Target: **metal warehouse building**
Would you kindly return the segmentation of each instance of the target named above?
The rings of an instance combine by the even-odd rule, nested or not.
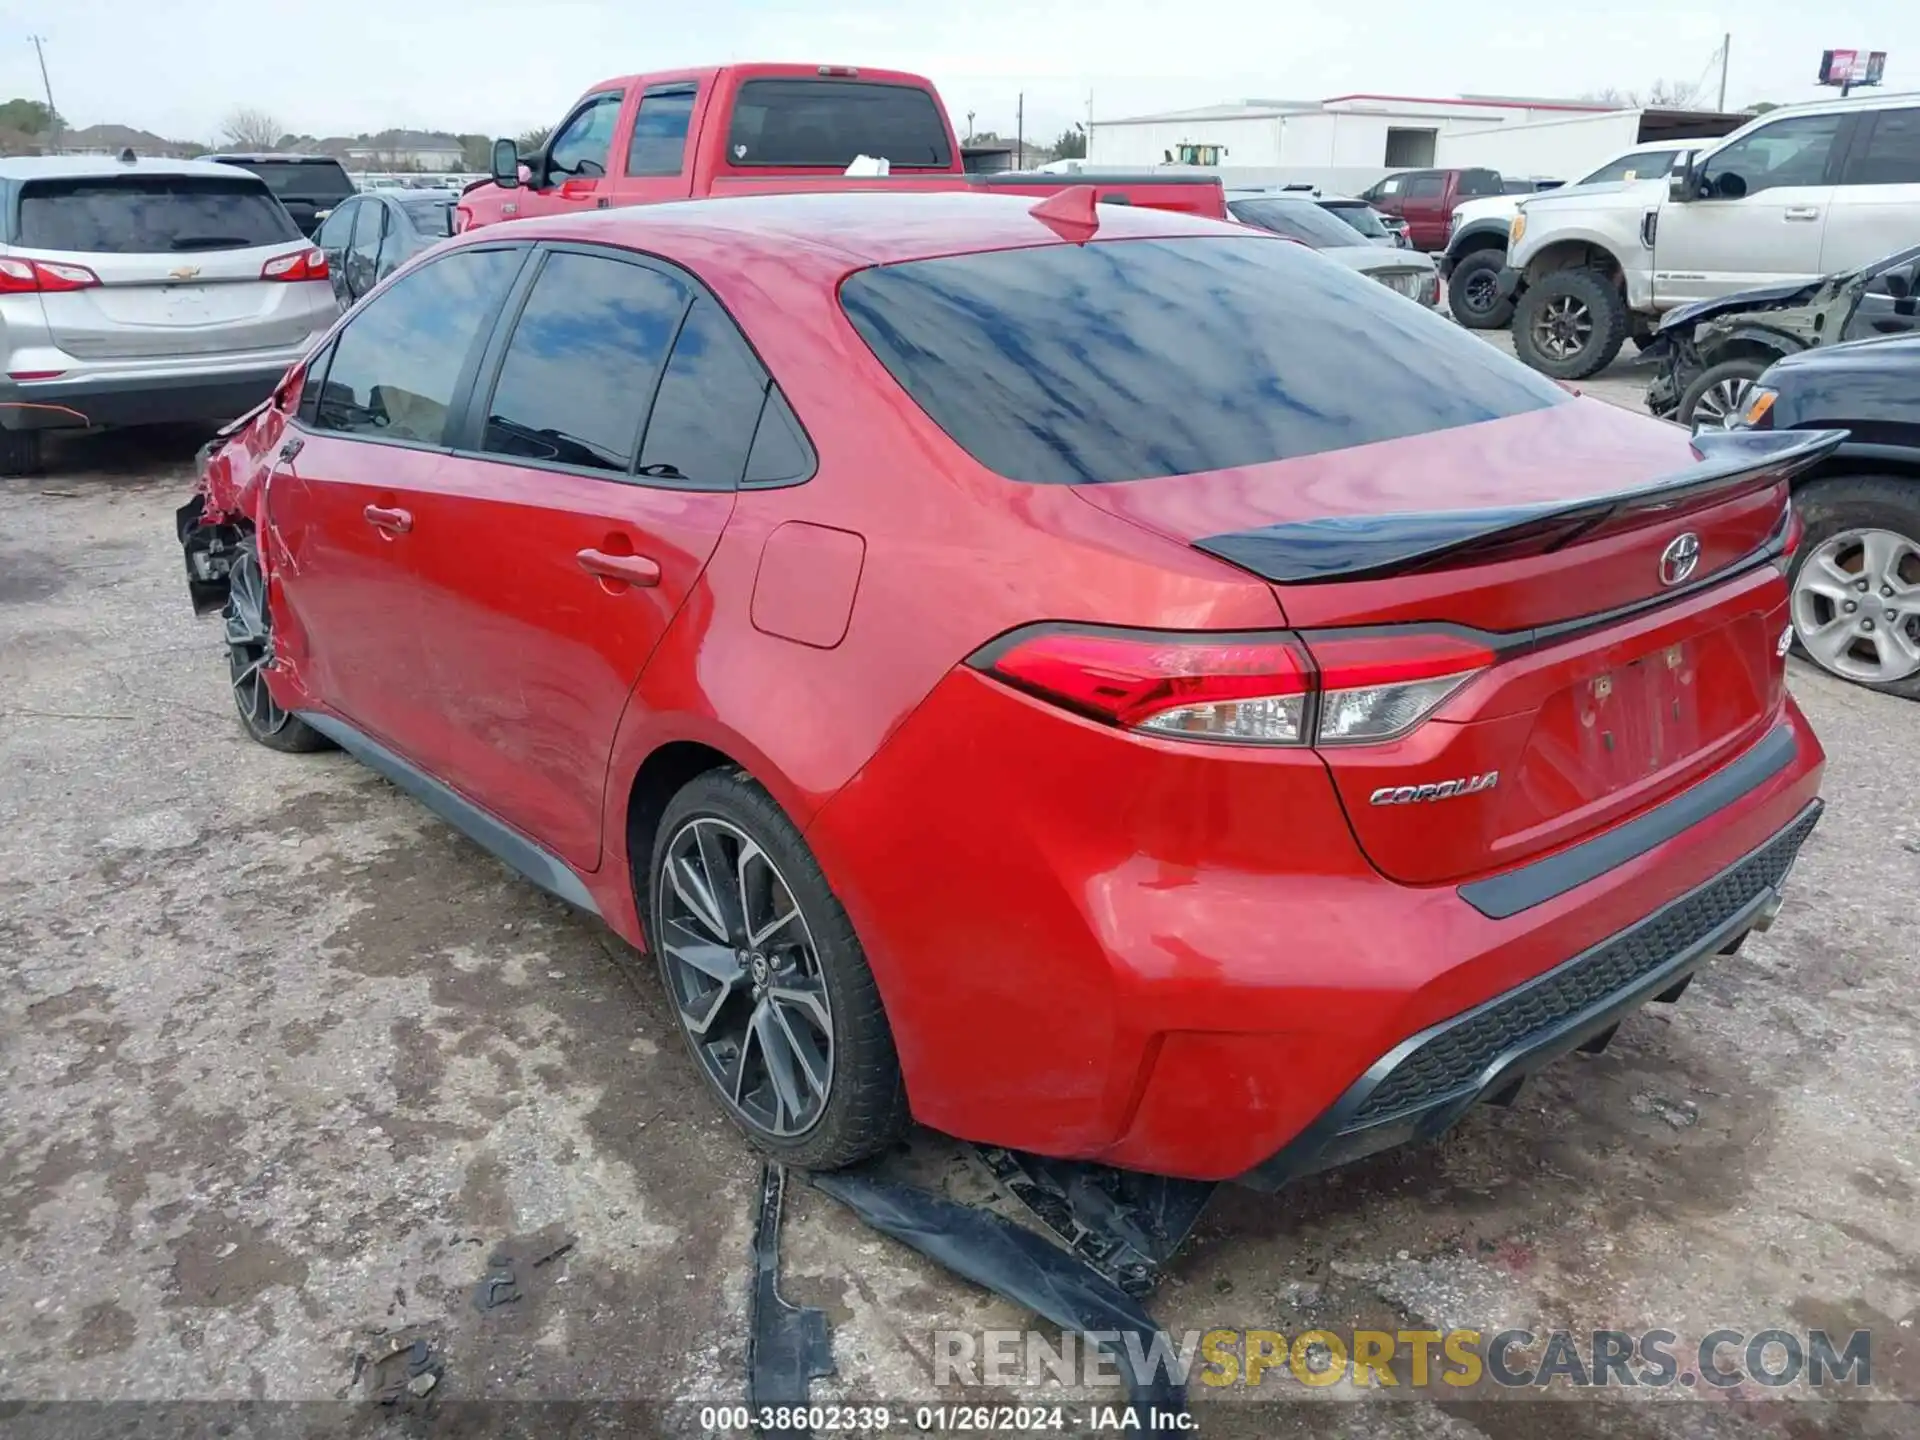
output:
[[[1177,112],[1092,122],[1086,163],[1091,167],[1138,167],[1163,164],[1197,165],[1218,169],[1229,184],[1307,181],[1340,188],[1361,189],[1390,171],[1452,163],[1442,155],[1444,137],[1588,114],[1606,114],[1615,107],[1560,100],[1483,96],[1446,99],[1354,93],[1311,102],[1252,100]]]

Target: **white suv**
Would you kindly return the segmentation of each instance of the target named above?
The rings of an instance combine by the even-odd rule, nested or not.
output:
[[[30,473],[39,466],[41,436],[47,429],[229,420],[257,404],[339,313],[323,254],[306,239],[260,178],[225,165],[131,157],[0,158],[0,474]]]
[[[1806,284],[1824,275],[1857,269],[1920,237],[1920,94],[1835,100],[1774,110],[1677,164],[1667,187],[1637,185],[1576,194],[1547,193],[1524,201],[1512,226],[1501,290],[1518,298],[1513,323],[1516,354],[1536,369],[1560,379],[1586,378],[1613,361],[1628,334],[1675,306],[1763,286]]]

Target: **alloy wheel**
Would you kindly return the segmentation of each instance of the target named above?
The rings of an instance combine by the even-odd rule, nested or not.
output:
[[[250,547],[235,559],[229,571],[229,595],[223,614],[225,640],[228,646],[231,685],[239,712],[255,735],[270,736],[284,729],[292,717],[273,700],[265,676],[274,658],[265,579]]]
[[[753,1129],[781,1139],[801,1135],[819,1122],[831,1093],[834,1053],[833,1013],[818,950],[790,887],[771,857],[743,830],[724,820],[703,815],[683,823],[666,845],[658,899],[658,939],[674,1004],[696,1054],[722,1099]]]
[[[1840,532],[1823,541],[1804,559],[1795,581],[1791,604],[1795,632],[1808,654],[1824,668],[1847,679],[1873,684],[1900,681],[1920,671],[1920,542],[1892,531],[1868,527]]]
[[[1573,359],[1584,350],[1593,337],[1594,319],[1589,307],[1575,295],[1562,295],[1548,299],[1532,322],[1532,335],[1536,348],[1550,359],[1561,361]]]
[[[1462,301],[1465,308],[1477,315],[1489,313],[1499,304],[1498,279],[1492,272],[1481,269],[1472,274],[1462,288]]]
[[[1693,430],[1724,430],[1744,410],[1747,394],[1754,382],[1737,376],[1729,376],[1706,388],[1696,400],[1691,419]]]

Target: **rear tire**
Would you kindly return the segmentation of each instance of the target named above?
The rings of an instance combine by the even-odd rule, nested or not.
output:
[[[1516,305],[1512,330],[1515,353],[1526,364],[1549,377],[1564,380],[1585,379],[1603,370],[1617,358],[1628,334],[1631,318],[1621,291],[1601,273],[1589,268],[1571,268],[1550,272],[1529,287]]]
[[[37,430],[16,431],[0,428],[0,477],[19,477],[40,474],[43,465],[42,432]]]
[[[266,685],[266,672],[273,663],[272,622],[266,587],[254,537],[245,538],[229,569],[229,595],[221,613],[229,654],[230,681],[237,711],[249,735],[262,746],[285,753],[311,753],[331,747],[330,741],[277,704]]]
[[[1684,392],[1673,419],[1694,429],[1697,420],[1699,429],[1725,429],[1729,421],[1737,417],[1745,408],[1747,392],[1771,362],[1754,358],[1738,358],[1714,365],[1697,376]]]
[[[1471,329],[1496,329],[1507,325],[1512,319],[1516,303],[1510,298],[1502,298],[1498,291],[1498,277],[1505,264],[1505,251],[1497,249],[1484,249],[1468,253],[1457,263],[1447,281],[1447,298],[1450,311],[1458,324]]]
[[[791,1165],[809,1169],[837,1169],[881,1153],[905,1134],[910,1118],[895,1046],[878,990],[853,927],[797,829],[765,790],[738,768],[704,771],[670,800],[656,831],[648,875],[648,937],[688,1050],[709,1091],[755,1147]]]
[[[1886,634],[1885,625],[1899,625],[1907,647],[1920,647],[1920,604],[1900,604],[1902,586],[1920,589],[1920,480],[1893,476],[1853,475],[1822,479],[1802,487],[1794,497],[1806,530],[1789,572],[1796,652],[1830,673],[1866,688],[1910,699],[1920,699],[1920,659],[1902,675],[1901,643]],[[1873,631],[1853,630],[1862,617],[1873,619]],[[1872,678],[1876,660],[1886,679]]]

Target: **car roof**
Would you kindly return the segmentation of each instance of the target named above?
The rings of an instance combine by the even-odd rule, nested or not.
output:
[[[725,250],[732,265],[767,256],[791,263],[813,260],[821,273],[958,254],[1070,243],[1032,212],[1040,199],[956,191],[885,193],[866,191],[832,191],[713,198],[589,212],[567,217],[535,217],[465,232],[474,241],[539,238],[616,245],[694,261],[709,250]],[[1146,207],[1100,205],[1095,239],[1248,235],[1243,226]]]
[[[19,180],[50,178],[85,178],[135,174],[216,177],[226,180],[236,177],[233,167],[203,160],[137,156],[130,162],[108,155],[73,155],[69,156],[36,156],[0,158],[0,178]]]
[[[273,152],[221,152],[204,157],[209,160],[230,164],[235,163],[250,164],[280,162],[307,164],[330,164],[339,166],[340,162],[336,157],[320,154]]]

